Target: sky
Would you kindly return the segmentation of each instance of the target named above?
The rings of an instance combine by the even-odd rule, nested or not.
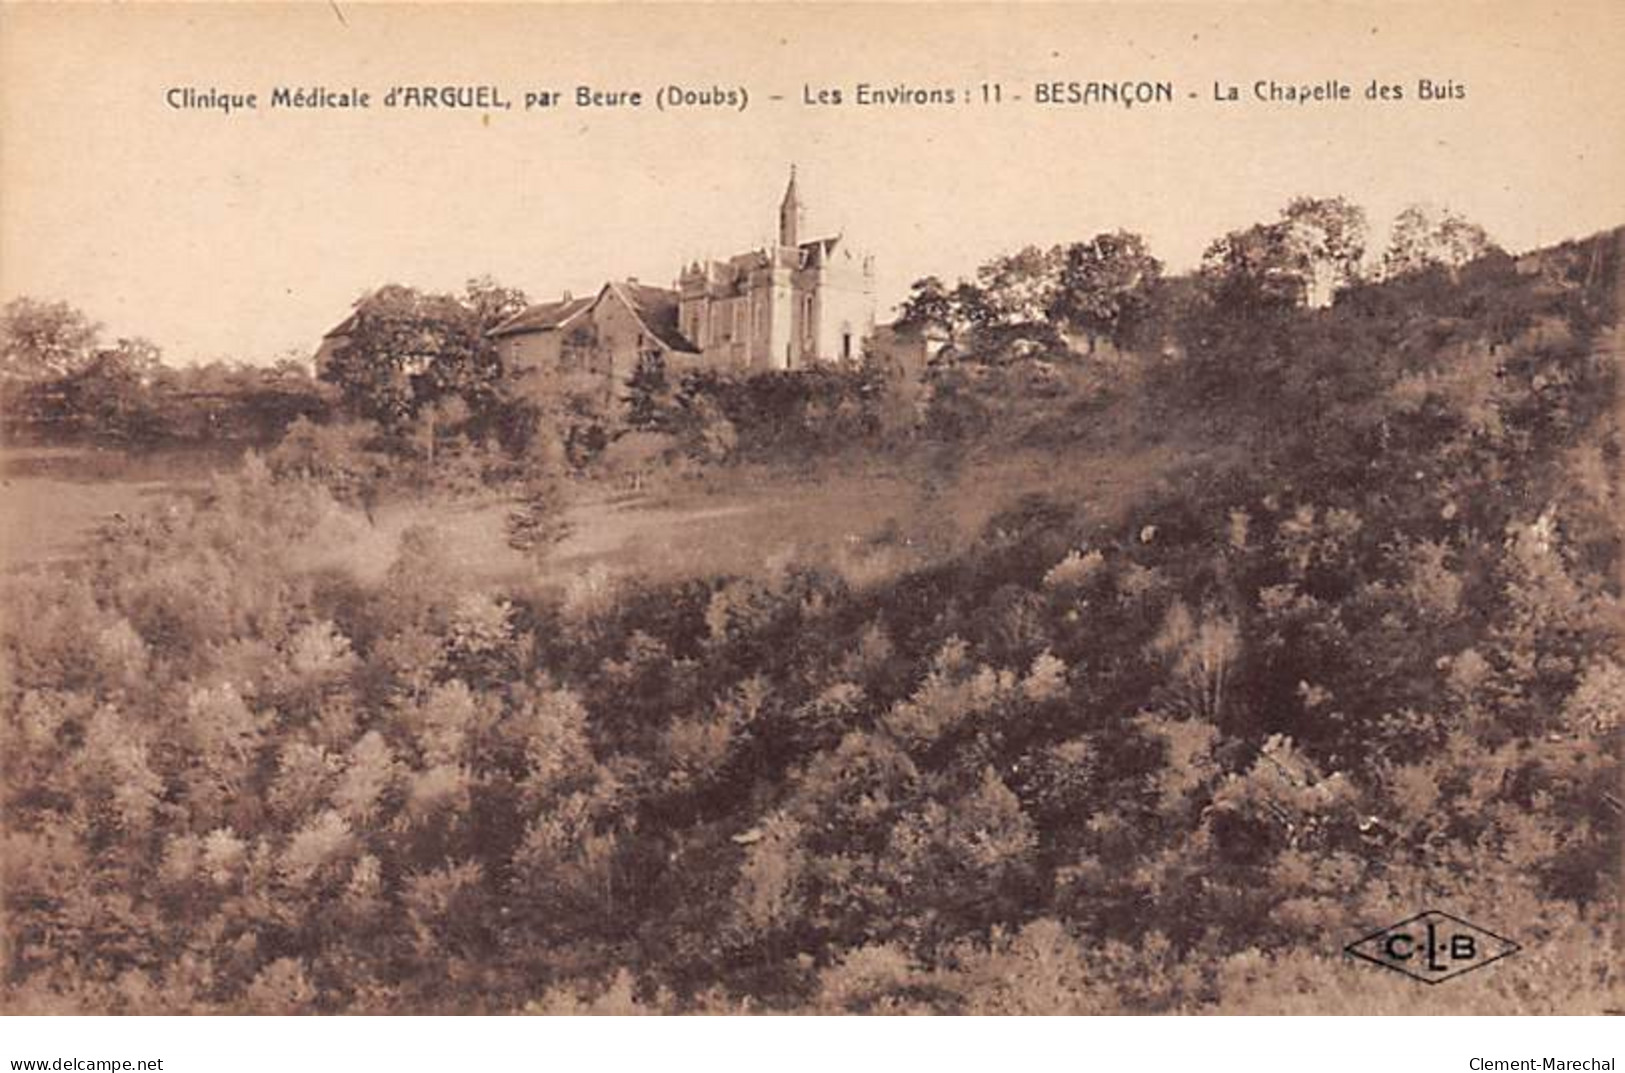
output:
[[[1625,4],[1181,4],[551,7],[352,4],[0,7],[0,301],[23,295],[74,303],[116,335],[147,336],[175,363],[307,354],[365,290],[390,281],[443,291],[484,273],[541,299],[627,277],[668,285],[688,260],[735,253],[770,241],[789,166],[797,165],[812,232],[837,233],[875,256],[883,312],[921,275],[962,276],[988,257],[1030,243],[1072,242],[1118,227],[1141,232],[1173,271],[1191,268],[1213,237],[1274,216],[1291,197],[1345,195],[1367,209],[1379,245],[1395,212],[1418,200],[1448,206],[1483,224],[1509,250],[1527,249],[1625,223]],[[747,109],[523,109],[525,91],[744,87]],[[1032,101],[1040,81],[1172,81],[1176,101],[1152,107],[1043,107]],[[390,85],[493,84],[515,104],[511,110],[434,112],[376,108]],[[864,107],[849,103],[856,83],[965,89],[996,81],[1010,101],[994,106]],[[371,89],[370,112],[269,110],[273,86]],[[1342,80],[1357,100],[1297,105],[1248,101],[1256,80],[1290,84]],[[261,110],[234,114],[167,107],[166,91],[185,87],[260,94]],[[1422,79],[1465,86],[1465,99],[1416,101]],[[1403,102],[1364,102],[1372,79],[1405,85]],[[840,88],[848,104],[807,107],[804,92]],[[1215,101],[1215,84],[1240,86],[1242,102]]]

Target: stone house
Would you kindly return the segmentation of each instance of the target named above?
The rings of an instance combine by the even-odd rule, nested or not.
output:
[[[507,369],[516,379],[520,393],[563,390],[578,398],[588,399],[612,413],[622,405],[624,386],[641,360],[659,359],[672,373],[700,366],[704,357],[677,329],[677,299],[674,291],[629,281],[606,283],[593,298],[576,298],[566,294],[560,300],[533,305],[492,330],[490,334]]]

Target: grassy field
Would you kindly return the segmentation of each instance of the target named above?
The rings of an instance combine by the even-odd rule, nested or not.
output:
[[[0,570],[11,572],[23,567],[74,557],[96,528],[118,515],[129,516],[150,508],[169,495],[195,494],[204,488],[213,473],[232,471],[241,461],[238,451],[181,450],[133,454],[112,448],[0,446]]]
[[[815,562],[838,570],[854,584],[880,580],[963,547],[994,513],[1028,493],[1040,491],[1085,505],[1103,525],[1121,514],[1138,493],[1179,468],[1213,460],[1197,452],[1164,445],[1063,457],[1040,452],[1001,455],[994,460],[954,459],[950,467],[914,456],[837,462],[791,471],[776,467],[744,466],[721,469],[634,496],[585,485],[576,487],[568,513],[568,535],[540,558],[517,552],[505,541],[506,502],[496,498],[473,501],[392,501],[304,551],[311,568],[344,568],[369,581],[381,578],[397,554],[403,532],[416,525],[439,529],[456,567],[471,583],[560,582],[592,572],[663,578],[696,575],[756,573],[792,562]],[[73,557],[104,522],[161,505],[166,496],[199,494],[214,473],[228,472],[238,464],[237,456],[196,451],[134,456],[89,448],[9,448],[0,453],[0,568],[9,572]]]

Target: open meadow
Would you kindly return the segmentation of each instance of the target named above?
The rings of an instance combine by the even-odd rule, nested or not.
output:
[[[122,448],[90,446],[0,446],[0,571],[14,571],[28,566],[70,559],[84,551],[87,542],[99,528],[116,517],[129,517],[159,505],[166,497],[199,494],[212,474],[232,472],[240,462],[237,454],[183,449],[132,455]]]
[[[632,492],[609,482],[581,481],[571,487],[563,517],[563,538],[539,555],[520,553],[506,540],[509,500],[499,495],[394,497],[367,511],[348,509],[347,524],[302,549],[302,561],[311,569],[341,569],[366,582],[378,582],[398,556],[403,533],[420,526],[439,532],[456,570],[469,584],[564,584],[583,575],[631,575],[659,581],[724,574],[757,574],[793,563],[828,564],[855,582],[888,578],[962,550],[989,519],[1025,496],[1045,494],[1077,503],[1103,531],[1158,482],[1227,457],[1225,449],[1118,443],[1084,451],[1005,453],[957,464],[946,475],[918,452],[877,458],[859,455],[796,467],[761,465],[667,481],[662,486]],[[242,463],[242,452],[185,448],[136,453],[107,446],[0,448],[0,572],[74,560],[108,523],[207,495],[212,479],[234,473]]]

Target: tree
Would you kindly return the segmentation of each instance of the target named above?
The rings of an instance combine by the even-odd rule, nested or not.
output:
[[[1329,305],[1336,291],[1358,280],[1365,251],[1367,228],[1364,210],[1342,197],[1322,198],[1298,197],[1288,204],[1281,214],[1282,223],[1286,225],[1292,250],[1306,276],[1305,300],[1312,308]]]
[[[897,326],[906,330],[923,331],[934,329],[941,332],[952,343],[968,326],[958,290],[949,289],[939,277],[933,275],[917,280],[912,284],[909,296],[900,306]]]
[[[1149,252],[1148,245],[1142,236],[1122,230],[1097,234],[1093,239],[1066,247],[1049,314],[1064,326],[1087,333],[1091,353],[1098,337],[1105,337],[1119,347],[1150,312],[1154,290],[1161,277],[1163,264]]]
[[[465,307],[469,309],[479,323],[482,333],[486,333],[525,309],[531,303],[523,290],[502,286],[489,274],[467,280],[462,300]]]
[[[680,434],[690,455],[712,462],[722,462],[732,456],[738,445],[738,429],[719,403],[708,394],[693,394],[682,400],[683,409],[680,421]]]
[[[358,416],[375,421],[391,432],[398,432],[439,401],[459,398],[468,407],[466,424],[480,432],[501,419],[509,388],[500,357],[488,331],[526,306],[526,295],[485,276],[469,280],[462,295],[434,294],[391,283],[358,301],[349,329],[322,371],[322,377],[338,387],[343,403]]]
[[[985,769],[979,785],[945,803],[930,799],[904,815],[892,829],[880,868],[896,890],[907,892],[899,907],[906,928],[924,938],[940,940],[970,929],[983,928],[1012,916],[1017,906],[1031,896],[1029,885],[1035,861],[1037,832],[1016,796],[991,768]]]
[[[398,433],[426,406],[447,395],[461,395],[477,412],[488,412],[501,385],[501,369],[493,345],[485,338],[479,313],[459,298],[443,294],[428,294],[409,287],[388,284],[358,303],[350,330],[325,367],[323,377],[338,386],[344,404],[360,417],[376,421],[387,430]]]
[[[1202,292],[1212,306],[1231,316],[1245,318],[1292,309],[1301,304],[1305,296],[1307,283],[1301,262],[1297,258],[1289,229],[1282,223],[1256,225],[1230,233],[1212,243],[1204,253],[1198,276]]]
[[[1327,305],[1337,290],[1357,280],[1364,254],[1366,227],[1363,209],[1340,198],[1296,198],[1283,209],[1278,220],[1235,231],[1214,242],[1205,253],[1198,276],[1210,300],[1244,316],[1301,307]]]
[[[1051,347],[1059,341],[1049,316],[1061,264],[1061,246],[1045,250],[1031,245],[1015,253],[996,257],[980,265],[975,282],[960,280],[950,291],[939,277],[931,276],[915,282],[910,297],[901,306],[900,325],[916,329],[935,327],[947,335],[949,344],[956,348],[966,343],[985,357],[1004,357],[1023,344]]]
[[[1059,341],[1050,315],[1063,261],[1063,248],[1030,246],[1011,254],[998,256],[980,265],[975,282],[961,280],[950,290],[939,277],[932,276],[916,281],[900,309],[899,326],[918,330],[933,327],[945,333],[951,346],[969,345],[987,357],[1004,357],[1024,343],[1053,348]]]
[[[493,329],[527,307],[530,301],[522,290],[502,286],[487,274],[467,281],[461,304],[474,323],[475,344],[468,352],[454,351],[444,354],[430,367],[438,394],[458,394],[468,405],[477,425],[484,426],[504,401],[509,389],[508,379],[499,353],[488,335]]]
[[[630,428],[653,431],[666,431],[671,422],[671,409],[673,405],[673,393],[665,362],[659,352],[641,355],[627,382],[626,423]]]
[[[7,303],[0,312],[0,380],[37,381],[58,378],[78,371],[90,362],[95,352],[101,327],[66,302],[45,302],[21,296]]]
[[[977,279],[993,323],[1007,327],[1047,323],[1059,281],[1064,258],[1062,246],[1045,250],[1035,246],[1028,246],[1012,254],[996,257],[978,268]]]
[[[960,281],[951,293],[955,319],[960,335],[984,332],[998,321],[998,314],[986,291],[976,284],[968,281]]]
[[[1494,250],[1496,246],[1483,227],[1448,209],[1439,210],[1418,204],[1407,207],[1396,217],[1382,267],[1384,277],[1391,278],[1425,270],[1435,266],[1444,267],[1454,279],[1463,265]]]
[[[155,414],[151,389],[162,368],[160,349],[148,340],[137,338],[120,338],[114,346],[97,349],[84,365],[61,380],[64,414],[68,421],[88,433],[119,438],[132,438],[154,431]]]
[[[291,424],[282,439],[267,457],[267,464],[278,477],[297,476],[321,482],[339,501],[362,505],[371,520],[371,509],[388,467],[389,457],[373,449],[371,443],[377,436],[377,427],[365,422],[339,422],[318,425],[301,416]]]

